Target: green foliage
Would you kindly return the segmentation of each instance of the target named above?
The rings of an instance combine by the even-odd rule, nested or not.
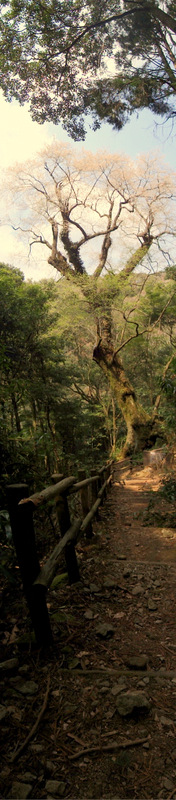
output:
[[[116,130],[121,130],[126,123],[133,112],[141,110],[147,107],[154,113],[162,117],[171,114],[172,104],[170,100],[175,93],[174,88],[169,86],[169,80],[165,76],[165,80],[157,74],[156,69],[152,72],[149,72],[149,67],[137,69],[132,75],[128,65],[125,76],[114,77],[114,79],[106,78],[102,80],[98,80],[96,84],[87,95],[87,110],[92,112],[94,121],[93,126],[94,130],[100,128],[102,121],[106,122],[113,126]]]
[[[2,390],[0,407],[1,425],[0,445],[2,470],[1,489],[3,499],[6,483],[25,479],[31,488],[44,486],[53,472],[76,472],[81,465],[89,471],[92,466],[101,464],[107,453],[112,452],[118,455],[125,435],[125,426],[116,404],[112,405],[112,396],[103,373],[91,358],[95,339],[95,317],[105,309],[112,312],[114,329],[117,337],[117,348],[120,341],[128,339],[122,353],[124,366],[143,406],[150,414],[159,393],[161,395],[160,414],[163,430],[169,436],[175,425],[176,369],[176,356],[165,373],[165,366],[174,350],[170,342],[170,327],[174,344],[175,295],[163,313],[164,306],[173,292],[174,282],[170,276],[152,276],[142,292],[142,274],[124,282],[120,289],[120,277],[110,273],[96,283],[91,280],[85,296],[82,292],[82,278],[79,285],[64,281],[35,284],[26,283],[21,272],[2,265],[0,269],[0,365]],[[136,318],[140,330],[149,328],[142,336],[136,334]]]
[[[2,538],[6,538],[7,542],[8,540],[10,541],[12,537],[12,533],[10,524],[10,520],[9,515],[7,510],[1,510],[0,513],[0,537],[2,541]]]
[[[173,477],[169,476],[167,476],[167,477],[163,479],[161,488],[159,492],[160,497],[164,499],[168,502],[171,503],[175,503],[176,501],[176,481]]]
[[[160,323],[160,328],[172,323],[175,322],[176,308],[176,294],[174,281],[169,279],[165,281],[160,278],[160,281],[156,281],[154,277],[153,277],[146,287],[145,299],[141,305],[144,320],[150,320],[150,325],[156,322],[162,312]],[[167,277],[168,270],[167,269],[166,276]]]
[[[0,411],[1,417],[1,459],[3,478],[22,479],[27,469],[31,481],[31,474],[37,471],[37,467],[35,451],[41,456],[45,444],[45,454],[47,449],[48,428],[43,425],[43,415],[49,414],[50,392],[50,383],[53,366],[59,361],[57,344],[51,335],[47,337],[47,329],[50,330],[55,317],[50,315],[48,304],[51,294],[51,287],[44,291],[39,285],[26,284],[23,280],[23,276],[18,271],[3,267],[0,271],[0,329],[1,333],[0,342],[0,365],[2,390]],[[60,378],[60,363],[57,368],[57,381]],[[37,415],[39,418],[38,427],[36,419]]]
[[[67,472],[83,465],[89,467],[95,464],[95,454],[101,460],[110,443],[110,423],[107,411],[107,424],[104,409],[106,405],[107,392],[103,379],[100,380],[97,366],[93,363],[90,339],[84,307],[82,308],[79,288],[75,297],[72,287],[63,289],[61,282],[56,286],[53,282],[38,284],[25,283],[21,272],[2,265],[0,269],[0,367],[2,391],[0,408],[1,426],[0,442],[1,456],[1,489],[3,498],[6,483],[26,480],[30,487],[45,485],[48,477],[55,471]],[[73,312],[75,316],[75,324],[73,329]],[[93,330],[90,323],[91,333],[93,338]]]
[[[54,622],[61,623],[68,623],[75,622],[75,617],[68,612],[63,610],[58,611],[60,612],[56,612],[51,615]],[[68,582],[68,575],[66,572],[67,584]]]
[[[175,281],[176,281],[176,266],[174,265],[175,266],[170,266],[166,268],[166,275],[168,279],[170,278]]]
[[[147,509],[144,514],[143,518],[145,525],[149,525],[167,526],[172,528],[176,528],[176,512],[173,510],[171,510],[171,505],[175,507],[176,497],[176,481],[174,477],[168,474],[163,478],[161,486],[157,494],[151,494],[148,505]],[[162,508],[164,509],[160,511],[161,501],[165,501],[165,507]],[[155,508],[155,503],[157,500],[157,508]]]
[[[11,547],[12,533],[11,529],[9,516],[8,511],[5,509],[0,511],[0,575],[10,583],[15,586],[16,582],[16,577],[12,571],[13,551]]]
[[[120,1],[109,0],[108,11],[102,1],[89,0],[85,3],[73,3],[68,0],[33,3],[33,0],[11,0],[7,3],[2,0],[0,5],[1,9],[1,24],[0,28],[1,40],[1,87],[8,101],[15,97],[21,104],[30,100],[32,117],[40,123],[49,120],[56,124],[62,120],[63,126],[74,139],[85,138],[84,120],[86,115],[92,113],[94,129],[99,127],[103,118],[119,130],[134,110],[147,107],[159,114],[174,114],[173,99],[176,87],[174,68],[174,49],[172,37],[176,30],[175,19],[175,3],[169,0],[165,4],[165,12],[158,1],[153,0],[149,3],[124,0],[123,9]],[[109,79],[107,75],[107,59],[113,59],[113,63],[115,75]]]
[[[64,583],[62,582],[68,581],[68,573],[63,573],[59,575],[56,575],[53,580],[51,585],[51,589],[55,589],[60,583]]]

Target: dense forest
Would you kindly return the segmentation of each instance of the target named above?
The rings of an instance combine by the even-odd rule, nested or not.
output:
[[[164,444],[169,416],[168,403],[174,403],[174,353],[175,286],[173,265],[175,226],[174,213],[175,177],[162,161],[152,154],[133,161],[122,154],[111,156],[105,152],[94,155],[83,150],[80,158],[72,147],[55,143],[40,154],[36,160],[11,169],[5,188],[8,198],[12,224],[26,247],[35,248],[47,258],[56,275],[56,280],[31,284],[24,281],[20,272],[1,267],[2,315],[2,376],[4,391],[2,402],[3,460],[5,467],[9,463],[14,478],[21,475],[25,457],[29,472],[42,478],[54,470],[66,470],[77,461],[89,463],[97,454],[121,452],[125,456],[136,456],[142,449]],[[171,387],[167,380],[172,374]]]
[[[92,357],[96,331],[95,310],[91,308],[79,285],[64,280],[34,283],[26,282],[20,270],[1,264],[0,270],[1,326],[1,441],[2,493],[7,482],[26,479],[31,486],[45,484],[53,472],[75,470],[80,465],[93,466],[95,461],[101,464],[105,456],[110,454],[119,457],[126,436],[126,425],[118,404],[116,395],[106,376]],[[112,307],[112,324],[118,338],[122,337],[124,327],[133,332],[139,322],[143,335],[129,335],[123,354],[123,363],[125,371],[141,406],[147,415],[159,420],[160,427],[156,447],[166,441],[172,442],[175,434],[175,404],[176,390],[175,315],[176,311],[175,272],[173,267],[154,274],[135,272],[122,287],[120,301],[115,295]],[[110,274],[99,280],[101,293],[111,293],[114,277]]]
[[[31,283],[25,280],[21,270],[1,264],[0,277],[1,307],[1,462],[3,466],[3,481],[21,479],[27,471],[28,481],[46,481],[53,471],[67,471],[78,463],[91,464],[105,455],[120,453],[134,457],[147,447],[162,446],[174,429],[173,409],[175,402],[175,313],[176,305],[174,258],[175,223],[174,218],[175,177],[162,161],[152,154],[133,161],[123,155],[111,156],[107,153],[90,154],[83,150],[80,159],[73,147],[57,144],[49,146],[35,161],[12,168],[6,179],[5,190],[8,195],[11,223],[27,247],[40,249],[55,270],[56,279]]]
[[[25,475],[29,482],[45,482],[54,470],[66,471],[79,463],[93,463],[94,452],[103,453],[112,446],[112,399],[108,397],[105,381],[99,379],[99,371],[91,360],[91,344],[94,335],[92,319],[90,317],[88,330],[85,311],[81,304],[79,292],[73,293],[73,289],[66,283],[50,281],[35,283],[25,282],[21,271],[2,264],[0,270],[1,321],[1,458],[3,483],[9,480],[23,480]],[[73,307],[75,318],[74,327],[72,323]]]
[[[55,141],[33,160],[10,168],[3,181],[2,198],[5,202],[2,223],[11,225],[28,253],[38,252],[52,268],[53,279],[33,283],[25,280],[21,261],[18,268],[2,263],[0,268],[1,330],[0,346],[1,362],[1,433],[2,495],[8,481],[25,480],[33,486],[44,484],[55,470],[66,473],[76,465],[92,466],[96,458],[100,464],[105,455],[140,457],[145,448],[164,446],[174,436],[175,376],[175,175],[156,153],[140,156],[134,161],[122,153],[112,156],[107,152],[91,153]],[[9,3],[1,3],[1,87],[7,100],[15,98],[22,104],[29,100],[33,120],[61,122],[74,139],[85,139],[85,118],[89,113],[94,130],[105,120],[119,130],[134,111],[147,107],[163,118],[175,118],[175,2],[109,2],[107,11],[92,0],[87,3],[37,3],[14,0]]]
[[[16,146],[13,124],[8,126],[6,163],[11,165],[1,176],[1,200],[2,250],[0,254],[0,464],[0,566],[2,647],[0,661],[2,699],[0,718],[3,728],[0,797],[16,798],[133,798],[160,797],[175,798],[175,754],[170,737],[174,735],[175,634],[176,480],[175,468],[176,356],[176,220],[175,216],[176,174],[157,151],[145,153],[147,132],[141,125],[142,151],[135,159],[119,151],[119,130],[143,109],[153,111],[155,124],[165,124],[163,142],[174,128],[176,83],[176,0],[53,0],[0,0],[0,90],[7,102],[25,106],[34,121],[34,139],[38,124],[60,125],[77,144],[66,144],[46,126],[45,148],[37,153],[37,143],[27,142],[28,162],[13,163]],[[115,153],[87,151],[77,143],[86,138],[88,128],[97,131],[106,122],[106,147],[114,148],[107,131],[116,130]],[[26,266],[36,268],[36,279],[26,279]],[[128,152],[137,152],[138,143],[129,143]],[[9,240],[13,241],[13,258],[2,253],[11,253]],[[20,144],[25,135],[19,123]]]
[[[38,251],[55,271],[56,279],[32,284],[23,280],[23,263],[18,268],[1,264],[1,371],[2,377],[1,424],[2,486],[9,479],[21,479],[28,470],[28,480],[41,482],[58,469],[66,471],[78,462],[92,463],[94,457],[118,453],[135,458],[145,448],[163,445],[172,429],[175,397],[175,309],[174,236],[175,177],[155,152],[131,161],[125,154],[92,153],[54,142],[33,161],[11,168],[4,181],[2,196],[5,200],[4,224],[11,224],[28,252]],[[22,105],[28,101],[32,118],[42,123],[48,120],[56,124],[60,121],[73,139],[84,139],[86,116],[95,131],[105,120],[119,131],[134,112],[147,107],[163,120],[175,118],[175,2],[110,1],[105,10],[103,2],[40,2],[12,0],[8,3],[1,2],[1,88],[8,102],[15,98]]]

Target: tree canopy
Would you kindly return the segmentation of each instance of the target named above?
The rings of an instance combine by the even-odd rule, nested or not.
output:
[[[73,148],[55,143],[44,151],[38,159],[11,171],[10,178],[12,197],[12,219],[21,237],[24,219],[24,235],[29,238],[30,247],[37,246],[49,252],[48,260],[65,283],[65,278],[78,291],[88,314],[94,314],[94,323],[97,333],[97,343],[93,353],[93,358],[107,379],[111,396],[115,398],[124,418],[127,429],[127,437],[124,453],[130,453],[136,448],[156,441],[156,434],[153,430],[153,419],[141,408],[132,385],[125,373],[121,353],[130,341],[144,335],[146,328],[141,319],[137,299],[128,306],[128,297],[131,292],[131,277],[137,267],[144,266],[150,271],[155,269],[157,253],[161,261],[161,254],[170,261],[170,236],[174,237],[175,227],[173,216],[175,192],[175,177],[164,165],[157,161],[156,154],[140,157],[136,163],[121,154],[111,156],[107,153],[99,153],[95,156],[84,151],[78,157]],[[172,298],[171,295],[158,312],[158,316],[149,325],[150,332],[163,315]],[[121,326],[115,326],[112,311],[116,300]],[[139,300],[144,289],[146,278],[144,273],[143,284],[139,288]],[[75,316],[73,299],[73,326]]]
[[[90,367],[91,344],[90,340],[91,324],[88,331],[85,315],[80,308],[80,296],[70,291],[70,285],[59,282],[58,286],[52,280],[34,284],[25,281],[21,271],[0,263],[0,373],[1,385],[0,418],[1,425],[0,440],[1,470],[0,492],[7,480],[23,480],[26,473],[31,484],[44,482],[47,474],[51,475],[53,471],[72,469],[76,467],[77,457],[80,464],[85,464],[85,444],[87,463],[92,463],[93,453],[96,448],[97,456],[107,448],[112,440],[111,425],[111,409],[104,377],[100,380],[98,367],[92,362]]]
[[[5,174],[4,190],[9,212],[9,218],[21,238],[25,236],[30,244],[30,248],[43,245],[45,254],[48,250],[48,262],[62,275],[70,279],[91,274],[96,280],[105,269],[124,270],[127,277],[148,253],[153,259],[158,248],[169,257],[167,236],[175,237],[175,174],[154,151],[135,160],[131,159],[123,153],[112,155],[105,151],[93,154],[83,148],[79,155],[73,146],[55,142],[43,150],[36,159],[16,166],[7,171],[7,181]],[[5,222],[8,214],[5,210]]]
[[[15,97],[22,104],[29,100],[33,119],[42,122],[49,120],[57,124],[59,120],[74,139],[83,139],[85,135],[84,121],[86,114],[93,114],[93,128],[99,127],[103,119],[120,129],[134,110],[147,107],[161,115],[175,115],[173,99],[176,89],[175,61],[176,23],[175,15],[176,3],[172,0],[165,2],[154,0],[122,0],[109,0],[108,7],[104,2],[95,0],[65,0],[61,2],[57,0],[40,0],[36,3],[32,0],[2,0],[0,4],[1,10],[0,35],[1,39],[1,70],[0,85],[8,101]]]

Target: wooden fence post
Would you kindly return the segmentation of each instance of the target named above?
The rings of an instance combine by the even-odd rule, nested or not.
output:
[[[7,486],[7,500],[13,539],[15,547],[23,584],[24,592],[29,608],[32,624],[34,628],[37,643],[39,647],[46,646],[53,642],[46,602],[46,591],[45,587],[33,587],[33,583],[37,577],[40,571],[40,566],[37,553],[33,523],[33,504],[30,502],[23,505],[18,505],[21,499],[28,496],[28,487],[24,484],[13,484]]]
[[[98,480],[91,484],[91,507],[95,503],[97,498],[98,492]],[[100,520],[100,516],[98,508],[95,515],[97,521]],[[91,477],[92,477],[96,474],[94,469],[91,469]]]
[[[60,533],[60,529],[57,511],[56,506],[56,502],[51,508],[51,516],[52,522],[54,526],[55,533],[56,539],[59,537]],[[64,478],[64,474],[62,473],[53,473],[51,476],[52,483],[55,484],[62,480]]]
[[[90,509],[89,510],[88,490],[88,486],[84,486],[80,491],[81,504],[82,508],[83,516],[87,516],[88,513]],[[90,540],[93,536],[93,532],[91,520],[88,524],[86,531],[86,538]],[[84,469],[80,469],[78,472],[78,476],[80,481],[84,480],[86,477],[86,473]]]
[[[56,502],[56,511],[60,529],[61,537],[68,531],[71,525],[70,521],[70,517],[68,504],[66,491],[62,495],[58,495]],[[79,569],[75,549],[74,542],[70,542],[65,548],[65,556],[68,573],[68,576],[70,585],[79,581],[80,579]]]
[[[104,469],[102,474],[103,478],[103,482],[105,482],[106,481],[108,476],[107,473],[107,467],[104,468],[106,469]],[[105,487],[104,494],[104,499],[108,498],[107,497],[107,487]]]
[[[62,473],[53,473],[51,476],[52,482],[55,484],[60,481],[64,478],[64,474]]]
[[[98,491],[100,491],[104,482],[104,479],[102,467],[99,471],[98,486]],[[101,505],[103,505],[104,498],[102,494],[101,501]]]

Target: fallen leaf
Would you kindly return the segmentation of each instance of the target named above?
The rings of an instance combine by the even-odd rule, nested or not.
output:
[[[79,652],[77,655],[76,653],[76,658],[83,658],[81,657],[89,655],[89,651],[83,651]]]

